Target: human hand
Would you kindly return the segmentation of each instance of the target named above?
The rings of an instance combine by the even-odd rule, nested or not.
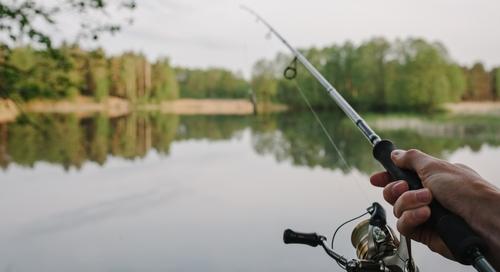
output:
[[[397,229],[405,236],[427,245],[431,250],[451,259],[453,258],[449,250],[435,231],[423,223],[429,219],[431,212],[429,206],[433,198],[437,199],[445,208],[461,217],[489,244],[490,248],[500,248],[500,237],[498,219],[493,220],[490,213],[499,214],[496,207],[500,204],[500,195],[497,188],[487,182],[473,170],[465,165],[455,164],[440,160],[416,150],[394,150],[390,157],[398,167],[415,171],[422,181],[423,189],[408,192],[408,184],[404,181],[393,182],[389,174],[385,172],[375,174],[369,179],[374,186],[385,187],[383,193],[385,200],[394,206],[394,215],[398,218]],[[491,231],[498,234],[492,240]]]

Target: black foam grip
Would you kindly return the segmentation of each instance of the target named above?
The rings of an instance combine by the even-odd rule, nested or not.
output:
[[[446,209],[434,199],[430,205],[431,211],[431,217],[428,222],[436,231],[440,236],[451,252],[457,261],[463,264],[470,265],[473,261],[472,251],[476,248],[481,249],[484,254],[485,245],[481,238],[472,230],[462,218],[452,213]],[[396,149],[392,142],[387,140],[383,140],[376,144],[373,150],[373,155],[384,167],[394,180],[404,180],[408,183],[410,190],[415,190],[423,188],[420,178],[415,172],[398,168],[393,162],[391,158],[391,152]]]
[[[285,244],[303,244],[315,247],[321,244],[321,240],[320,236],[315,233],[299,233],[294,231],[290,229],[286,229],[288,230],[285,230],[283,236],[283,240]]]

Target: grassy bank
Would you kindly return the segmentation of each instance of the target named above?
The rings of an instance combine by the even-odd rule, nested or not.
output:
[[[6,99],[0,99],[0,123],[8,122],[11,121],[15,120],[15,119],[19,113],[19,111],[17,107],[13,101]]]
[[[465,102],[450,104],[446,104],[444,108],[449,112],[455,114],[484,114],[488,115],[491,114],[495,114],[500,115],[500,101],[491,102],[489,101],[485,101],[483,102]]]
[[[163,113],[186,115],[248,115],[254,113],[254,106],[250,101],[243,99],[179,99],[171,101],[166,101],[158,103],[149,103],[133,104],[125,99],[115,97],[111,97],[101,102],[96,102],[92,97],[79,96],[74,99],[68,100],[45,100],[41,99],[19,104],[14,103],[12,100],[6,99],[0,100],[0,123],[14,121],[21,112],[34,113],[59,113],[64,114],[71,113],[81,117],[89,116],[95,113],[103,113],[110,117],[117,117],[126,115],[133,111],[159,111]],[[257,112],[275,112],[288,110],[286,106],[278,104],[265,104],[257,106]]]
[[[111,97],[101,102],[97,102],[91,97],[80,96],[70,100],[34,100],[26,103],[18,104],[8,99],[0,99],[0,123],[14,121],[21,112],[36,113],[60,113],[64,114],[71,113],[81,117],[89,116],[95,113],[103,113],[110,117],[117,117],[126,115],[133,111],[157,111],[168,114],[191,115],[249,115],[254,113],[254,107],[252,103],[245,99],[180,99],[155,103],[133,104],[123,98]],[[448,113],[459,115],[500,115],[500,102],[459,102],[461,103],[446,104],[444,108]],[[280,104],[262,104],[257,106],[258,113],[269,112],[279,112],[288,110],[287,106]]]

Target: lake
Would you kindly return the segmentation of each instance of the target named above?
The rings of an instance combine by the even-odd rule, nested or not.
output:
[[[72,115],[30,115],[19,118],[16,122],[0,125],[0,271],[342,271],[320,248],[282,244],[282,231],[287,228],[330,236],[339,224],[362,213],[372,202],[377,201],[389,209],[381,197],[381,190],[370,186],[368,180],[369,174],[381,169],[371,156],[371,147],[350,122],[337,113],[320,114],[345,161],[337,153],[309,113],[290,113],[256,116],[180,116],[157,113],[138,113],[123,117],[111,119],[99,114],[85,119]],[[498,185],[500,149],[500,117],[448,116],[368,115],[367,120],[380,134],[405,148],[416,147],[436,156],[469,165]],[[415,258],[422,271],[468,271],[472,268],[452,263],[430,252],[424,247],[414,244]],[[338,234],[335,243],[338,252],[350,259],[355,253],[350,243],[350,235],[354,224],[349,224]],[[394,226],[392,212],[388,209],[389,221]]]

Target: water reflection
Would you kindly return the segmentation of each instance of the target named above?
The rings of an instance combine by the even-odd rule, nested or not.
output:
[[[178,195],[177,192],[159,192],[155,189],[146,191],[125,196],[110,200],[94,203],[90,205],[67,211],[49,217],[42,220],[33,222],[23,229],[19,230],[18,237],[26,238],[27,237],[57,233],[82,227],[89,224],[94,224],[100,221],[113,219],[113,218],[132,214],[136,215],[145,209],[150,209],[157,205],[164,204]]]
[[[360,212],[374,201],[384,203],[379,189],[368,186],[366,174],[378,167],[370,155],[370,146],[347,120],[335,114],[323,113],[321,117],[349,165],[362,172],[352,171],[341,160],[310,114],[300,113],[260,116],[178,116],[153,113],[138,113],[126,117],[111,119],[98,115],[89,118],[67,115],[33,115],[13,123],[0,125],[0,159],[5,170],[0,172],[0,215],[3,220],[0,226],[0,271],[277,271],[340,270],[321,251],[302,247],[285,247],[281,240],[282,231],[287,227],[330,234],[336,226]],[[389,116],[371,116],[367,119],[384,136],[393,139],[403,147],[419,147],[429,152],[471,165],[492,180],[499,175],[496,164],[500,149],[493,147],[499,144],[500,123],[497,118],[477,117],[457,118],[438,116],[424,118]],[[417,261],[423,271],[432,271],[438,265],[442,271],[468,271],[468,269],[444,260],[420,246],[414,245]],[[348,227],[339,235],[338,250],[348,257],[354,257],[349,240],[350,231]],[[392,226],[395,219],[388,213]],[[479,152],[470,151],[482,147]]]
[[[252,137],[252,145],[256,153],[263,155],[271,154],[279,161],[289,161],[294,165],[340,169],[347,173],[352,167],[366,173],[371,172],[378,167],[370,155],[371,148],[350,121],[334,113],[323,113],[319,115],[325,122],[327,129],[347,163],[341,158],[310,114],[306,113],[279,114],[253,117],[247,116],[180,116],[155,113],[138,113],[123,117],[111,119],[101,115],[81,119],[74,115],[34,115],[26,116],[11,124],[0,124],[0,166],[5,169],[11,164],[32,167],[40,161],[61,165],[65,169],[75,168],[80,169],[84,163],[89,161],[104,165],[109,156],[131,159],[142,158],[152,150],[164,155],[168,155],[172,142],[177,141],[206,139],[210,141],[231,139],[240,135],[243,130],[250,129]],[[500,119],[493,117],[463,117],[435,116],[426,118],[385,116],[370,116],[368,120],[382,136],[394,140],[402,148],[416,147],[442,158],[461,147],[469,147],[473,150],[478,150],[484,144],[495,146],[500,145]]]
[[[371,156],[371,147],[350,121],[345,118],[331,114],[320,114],[321,119],[325,121],[326,127],[347,164],[343,161],[310,114],[277,115],[274,119],[277,128],[272,134],[260,133],[255,133],[254,147],[259,154],[272,153],[279,160],[290,160],[295,165],[319,166],[331,169],[349,170],[348,165],[365,173],[370,173],[379,167]],[[450,153],[462,147],[469,147],[476,152],[484,144],[495,146],[500,145],[500,119],[496,117],[466,117],[438,116],[423,118],[410,117],[370,116],[368,121],[382,137],[390,139],[403,148],[418,148],[439,157],[445,157]]]
[[[5,169],[12,163],[33,168],[36,162],[42,161],[61,165],[66,169],[73,167],[79,169],[87,160],[103,165],[109,155],[129,159],[142,158],[152,149],[161,154],[168,154],[172,142],[195,139],[220,140],[234,137],[245,128],[251,129],[253,147],[258,154],[272,154],[279,161],[290,160],[294,165],[317,166],[333,169],[339,168],[345,171],[349,170],[316,123],[311,115],[303,113],[272,115],[255,117],[227,116],[189,116],[183,117],[153,113],[146,113],[111,119],[102,115],[81,119],[74,115],[34,115],[22,118],[15,123],[0,125],[0,165]],[[372,116],[369,120],[383,136],[392,139],[402,147],[418,147],[430,153],[441,157],[461,147],[467,146],[476,151],[484,144],[498,146],[500,142],[500,124],[495,117],[475,117],[463,118],[439,117],[425,120],[414,118]],[[363,172],[371,172],[377,167],[370,155],[370,147],[347,119],[331,113],[320,114],[329,132],[348,164]]]

